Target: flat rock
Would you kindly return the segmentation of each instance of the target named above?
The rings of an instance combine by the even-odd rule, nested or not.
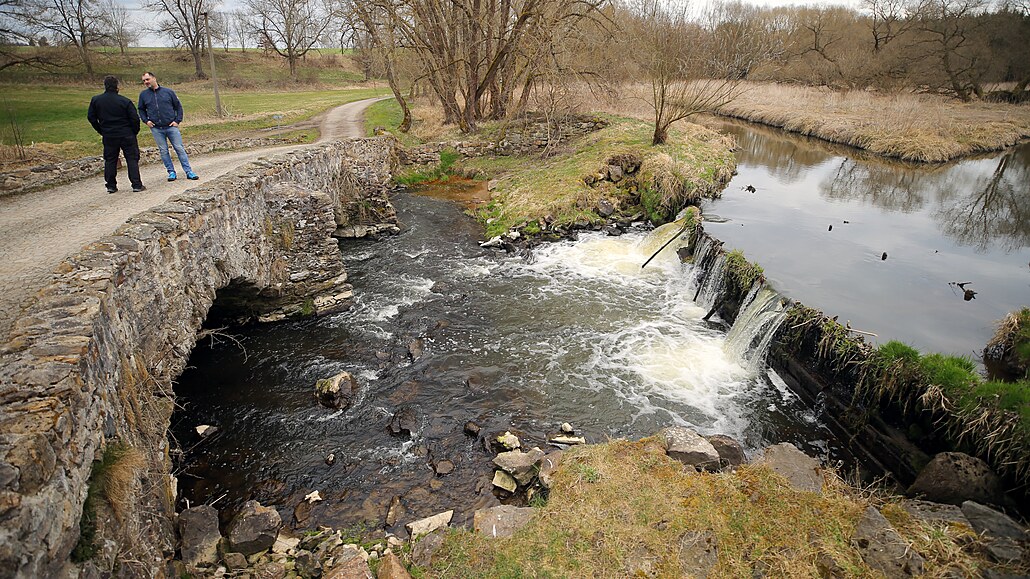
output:
[[[517,490],[518,484],[516,480],[508,473],[502,470],[496,470],[492,482],[493,486],[504,490],[508,492],[513,493]]]
[[[901,507],[913,517],[924,522],[935,523],[941,522],[959,524],[963,525],[969,528],[974,528],[958,506],[943,504],[913,499],[906,499],[901,502]]]
[[[687,466],[691,466],[698,469],[717,470],[719,466],[719,455],[714,446],[707,440],[692,430],[684,427],[667,427],[657,434],[664,443],[666,454]]]
[[[953,452],[944,452],[936,455],[922,470],[907,491],[908,496],[915,498],[920,497],[933,502],[961,505],[965,501],[974,501],[978,503],[999,504],[1002,499],[1001,483],[998,477],[983,460],[963,453]]]
[[[498,454],[493,461],[496,466],[509,474],[521,485],[528,485],[536,475],[536,463],[546,455],[543,451],[538,448],[534,448],[527,452],[523,452],[520,450],[514,450]]]
[[[431,533],[439,528],[446,527],[451,521],[453,514],[453,509],[406,524],[405,527],[413,540],[419,536]]]
[[[473,519],[473,530],[489,537],[499,538],[510,537],[513,533],[527,524],[536,510],[530,507],[517,507],[509,505],[502,505],[475,511]]]
[[[427,534],[419,539],[414,539],[411,546],[410,557],[411,563],[423,568],[427,567],[431,564],[433,555],[437,552],[442,545],[444,540],[444,532],[441,530]]]
[[[856,528],[852,543],[859,552],[866,564],[890,578],[917,576],[923,573],[924,560],[919,554],[910,550],[907,544],[879,511],[872,507],[868,507]]]
[[[962,504],[961,511],[970,522],[974,530],[981,535],[988,552],[994,560],[1003,563],[1017,563],[1027,554],[1030,547],[1030,537],[1027,533],[1027,529],[1003,513],[972,501],[967,501]]]
[[[763,455],[762,462],[769,465],[773,471],[787,479],[793,488],[804,491],[821,493],[823,480],[820,463],[815,459],[805,454],[789,443],[781,443],[766,448]]]

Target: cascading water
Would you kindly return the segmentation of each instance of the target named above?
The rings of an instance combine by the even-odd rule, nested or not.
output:
[[[175,389],[183,409],[176,414],[173,433],[187,451],[180,480],[184,498],[197,505],[224,496],[221,508],[254,499],[288,513],[315,489],[326,499],[312,506],[307,519],[289,524],[348,526],[365,520],[381,525],[387,508],[396,496],[408,511],[394,532],[413,518],[455,508],[459,524],[475,509],[498,503],[490,485],[492,455],[462,431],[467,420],[480,424],[484,438],[513,429],[526,447],[547,447],[547,436],[568,421],[589,441],[647,436],[668,425],[689,425],[703,434],[729,434],[751,449],[786,440],[816,454],[825,448],[822,431],[808,410],[773,377],[750,371],[724,348],[725,333],[702,319],[707,311],[694,302],[689,283],[696,267],[681,263],[670,244],[645,269],[640,266],[680,228],[667,228],[648,241],[643,230],[616,237],[586,232],[579,241],[548,244],[535,249],[532,260],[483,250],[476,243],[480,231],[451,203],[401,194],[395,201],[404,232],[379,242],[357,241],[341,246],[356,300],[352,310],[324,318],[234,330],[245,352],[232,342],[198,346]],[[361,392],[345,412],[321,408],[313,400],[314,381],[345,370],[357,377]],[[411,436],[391,436],[389,426],[392,417],[406,408],[413,415]],[[220,426],[217,435],[201,440],[193,429],[201,423]],[[438,476],[433,467],[442,459],[454,464],[454,472]]]
[[[780,325],[786,317],[786,310],[783,306],[781,297],[774,291],[766,287],[760,282],[756,282],[743,303],[740,311],[727,335],[724,347],[729,354],[740,360],[750,373],[756,373],[762,370],[770,343]]]

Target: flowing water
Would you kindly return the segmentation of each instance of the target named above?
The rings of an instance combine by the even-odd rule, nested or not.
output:
[[[286,519],[305,495],[317,489],[325,500],[314,505],[304,523],[348,526],[366,520],[379,527],[394,496],[409,510],[397,524],[452,508],[459,523],[480,507],[497,503],[489,483],[492,457],[481,441],[462,433],[467,420],[479,423],[485,436],[514,430],[526,445],[547,448],[546,436],[568,421],[590,442],[649,435],[668,425],[690,425],[704,434],[724,433],[739,439],[750,451],[772,442],[789,441],[820,455],[827,453],[827,434],[775,375],[768,374],[750,347],[756,336],[748,332],[743,346],[727,347],[726,332],[702,319],[708,310],[693,302],[692,266],[680,263],[670,246],[642,270],[641,265],[674,231],[650,237],[642,230],[620,237],[586,234],[579,241],[543,245],[530,255],[510,256],[478,248],[479,229],[453,203],[402,193],[395,200],[403,226],[403,234],[377,242],[345,242],[341,246],[357,301],[349,311],[320,319],[237,330],[236,339],[198,345],[176,388],[182,408],[172,429],[187,452],[180,476],[181,495],[193,504],[214,501],[221,508],[252,498],[280,507]],[[345,370],[356,376],[362,390],[350,409],[335,411],[316,406],[313,382]],[[411,438],[391,436],[387,425],[400,408],[414,408],[418,425]],[[768,319],[769,292],[756,294],[754,313],[740,317]],[[219,426],[218,434],[201,441],[192,429],[201,423]],[[440,477],[431,467],[444,459],[456,465],[454,472]],[[329,466],[324,459],[332,452],[337,460]]]
[[[878,334],[874,342],[898,339],[924,350],[977,357],[993,334],[996,321],[1030,303],[1030,144],[1024,144],[1002,153],[943,165],[913,165],[872,158],[861,152],[742,123],[719,123],[719,128],[734,134],[739,144],[738,173],[719,199],[705,204],[706,231],[761,265],[774,288],[785,295],[850,322],[854,328]],[[976,291],[975,298],[966,301],[964,289]]]
[[[183,409],[174,416],[173,432],[184,450],[178,471],[182,501],[231,507],[251,498],[278,507],[288,524],[382,527],[392,501],[403,509],[391,531],[403,534],[402,523],[453,508],[457,524],[467,522],[476,508],[498,504],[490,483],[492,456],[483,439],[511,430],[528,446],[547,447],[547,436],[567,421],[591,442],[649,435],[667,425],[688,425],[705,434],[724,433],[739,439],[751,453],[769,442],[788,441],[824,458],[837,459],[840,451],[808,410],[762,362],[764,347],[784,313],[779,294],[755,286],[730,333],[703,319],[719,294],[723,270],[707,245],[697,247],[699,267],[678,263],[673,245],[640,267],[679,227],[671,225],[649,235],[641,229],[617,238],[585,233],[578,241],[545,245],[526,255],[508,255],[479,248],[480,229],[451,202],[403,193],[394,198],[404,231],[382,241],[348,241],[340,244],[356,297],[351,310],[324,318],[234,330],[234,338],[200,343],[175,389]],[[970,354],[986,343],[994,320],[1030,301],[1028,194],[1030,150],[1026,145],[997,157],[927,169],[851,158],[854,153],[730,124],[742,144],[740,172],[721,199],[706,206],[707,231],[761,264],[776,289],[863,329],[929,349]],[[317,406],[313,393],[314,381],[346,370],[356,376],[361,390],[349,408],[338,412]],[[411,437],[390,435],[391,417],[405,409],[413,411],[416,426]],[[949,281],[971,282],[977,299],[965,302]],[[216,435],[200,440],[193,429],[203,423],[220,427]],[[292,512],[316,489],[325,500]],[[483,427],[478,439],[462,432],[468,420]],[[433,472],[444,460],[455,466],[448,475]]]

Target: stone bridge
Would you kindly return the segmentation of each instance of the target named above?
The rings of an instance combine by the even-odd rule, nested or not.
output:
[[[0,577],[49,577],[112,571],[121,576],[158,576],[175,549],[173,522],[176,480],[171,473],[166,429],[174,406],[172,382],[181,373],[215,299],[238,315],[272,320],[327,311],[345,306],[351,292],[333,234],[356,235],[396,228],[395,214],[385,194],[395,158],[393,140],[382,137],[334,142],[251,163],[132,218],[112,235],[92,243],[60,265],[53,283],[41,291],[0,350]]]

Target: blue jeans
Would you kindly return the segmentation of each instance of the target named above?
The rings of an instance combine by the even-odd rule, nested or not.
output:
[[[157,146],[162,160],[165,167],[168,172],[173,172],[175,169],[169,151],[169,141],[174,149],[177,157],[184,172],[191,173],[192,169],[189,163],[188,157],[183,145],[181,134],[178,127],[161,127],[153,126],[150,130]]]

